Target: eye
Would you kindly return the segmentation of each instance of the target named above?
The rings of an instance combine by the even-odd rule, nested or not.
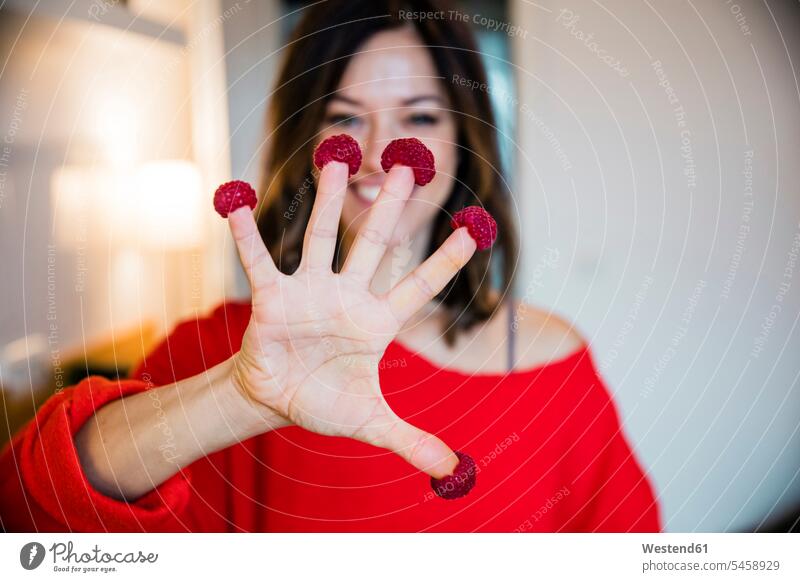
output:
[[[418,113],[412,115],[408,118],[408,122],[413,125],[421,126],[428,125],[434,125],[438,123],[439,119],[438,117],[427,113]]]
[[[327,116],[326,120],[328,124],[342,127],[353,127],[360,123],[361,121],[359,117],[355,115],[347,114],[332,114]]]

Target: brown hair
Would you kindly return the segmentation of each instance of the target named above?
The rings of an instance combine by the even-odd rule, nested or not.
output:
[[[461,19],[405,19],[403,13],[441,11],[446,15],[452,8],[448,3],[436,0],[382,1],[329,1],[309,7],[291,36],[268,112],[269,144],[281,144],[268,149],[260,191],[265,193],[259,211],[258,224],[261,235],[280,269],[287,274],[293,272],[300,263],[303,240],[313,201],[312,155],[315,138],[323,122],[328,99],[336,90],[350,58],[369,37],[378,32],[411,23],[429,50],[439,74],[443,77],[458,128],[459,162],[452,192],[433,222],[428,254],[434,253],[452,231],[449,223],[451,215],[466,205],[483,205],[498,222],[498,239],[491,252],[476,253],[472,259],[437,297],[445,311],[444,337],[448,345],[452,345],[458,332],[487,319],[495,312],[512,282],[518,249],[511,212],[510,194],[500,174],[500,162],[494,118],[487,92],[473,90],[450,79],[467,79],[485,87],[486,76],[471,30]],[[502,290],[499,300],[492,292],[492,268]],[[338,271],[343,263],[338,243],[333,268]]]

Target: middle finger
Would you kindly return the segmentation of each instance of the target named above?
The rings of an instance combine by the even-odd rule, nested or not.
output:
[[[366,222],[359,231],[341,271],[365,284],[369,284],[378,267],[408,199],[414,187],[414,174],[412,168],[402,165],[395,165],[389,171],[377,198],[370,208]]]

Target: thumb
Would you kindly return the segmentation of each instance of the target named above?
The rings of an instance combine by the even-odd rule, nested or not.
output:
[[[441,439],[414,426],[396,416],[395,423],[391,430],[385,433],[385,437],[379,446],[393,451],[419,470],[428,474],[436,479],[440,479],[452,474],[460,461],[454,453]]]

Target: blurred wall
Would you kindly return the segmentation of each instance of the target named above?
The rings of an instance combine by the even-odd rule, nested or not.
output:
[[[658,489],[668,531],[748,530],[800,500],[800,405],[799,374],[800,248],[800,94],[796,72],[800,57],[800,6],[795,2],[669,2],[512,1],[511,22],[526,32],[513,37],[519,100],[508,104],[518,110],[516,190],[525,254],[519,273],[519,294],[528,301],[550,307],[574,321],[592,343],[595,359],[621,407],[626,430]]]
[[[231,177],[222,23],[241,9],[223,12],[217,0],[194,4],[185,1],[112,3],[43,1],[35,4],[14,0],[0,6],[0,133],[0,263],[3,267],[0,290],[0,384],[24,392],[42,372],[15,365],[33,360],[57,367],[67,355],[76,358],[101,343],[116,342],[119,333],[153,328],[163,335],[179,320],[207,310],[223,298],[226,282],[227,225],[214,214],[211,202],[214,186]],[[159,198],[136,181],[149,162],[177,160],[170,174],[162,163],[150,186],[179,183],[187,187],[157,188]],[[79,169],[71,194],[53,184],[62,166]],[[194,169],[190,182],[203,182],[192,189],[174,167]],[[89,196],[93,175],[112,176]],[[137,353],[127,354],[126,362],[148,349],[143,338]]]
[[[87,19],[57,18],[47,14],[3,9],[0,13],[0,61],[4,63],[0,93],[0,121],[4,149],[3,178],[0,205],[0,253],[4,273],[0,280],[0,344],[34,333],[51,333],[50,325],[57,325],[57,343],[62,349],[124,326],[134,325],[143,317],[157,317],[163,312],[162,265],[121,260],[111,252],[125,232],[103,233],[93,228],[99,209],[84,207],[76,216],[65,213],[51,190],[51,179],[59,166],[106,167],[129,167],[146,160],[192,157],[191,109],[187,104],[189,80],[185,54],[178,43],[163,42]],[[126,280],[115,287],[110,272],[124,267]],[[59,240],[59,230],[75,235],[71,245]],[[129,223],[129,233],[135,233],[138,225]]]
[[[242,3],[238,0],[222,0],[222,10],[233,13],[232,17],[225,20],[223,31],[224,36],[228,113],[230,132],[230,154],[232,177],[245,180],[257,185],[262,177],[262,164],[269,144],[266,138],[265,114],[273,84],[283,53],[284,38],[288,31],[287,18],[281,1]],[[232,297],[247,298],[250,292],[246,276],[238,261],[235,251],[232,247],[227,257],[235,282],[227,294]]]

